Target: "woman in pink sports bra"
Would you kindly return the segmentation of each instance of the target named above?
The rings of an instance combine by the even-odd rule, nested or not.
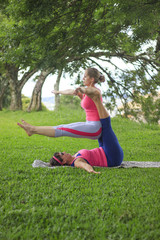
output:
[[[23,124],[19,123],[17,124],[24,129],[27,133],[30,136],[34,134],[37,134],[52,137],[57,137],[66,136],[70,137],[79,138],[97,139],[101,136],[102,128],[102,127],[97,109],[97,108],[94,102],[90,97],[85,94],[84,94],[76,89],[77,90],[67,89],[69,90],[59,91],[51,91],[55,94],[72,95],[77,95],[81,100],[81,105],[84,110],[85,110],[86,114],[86,122],[78,122],[69,124],[65,124],[56,126],[38,126],[40,127],[30,125],[23,120],[22,119],[22,123]],[[83,79],[83,82],[86,87],[86,89],[89,87],[95,87],[95,84],[99,82],[104,82],[105,80],[104,76],[96,69],[94,68],[89,68],[85,70],[85,71]],[[102,102],[102,98],[101,96],[101,100]]]

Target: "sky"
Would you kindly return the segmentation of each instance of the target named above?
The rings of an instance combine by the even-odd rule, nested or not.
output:
[[[56,81],[57,76],[55,75],[49,75],[45,81],[45,82],[42,89],[42,98],[46,97],[50,97],[54,95],[50,92],[54,89],[54,85]],[[22,94],[23,94],[28,97],[31,97],[33,89],[34,89],[35,83],[33,80],[34,79],[30,79],[25,85],[23,89],[22,90]],[[63,77],[62,76],[60,83],[60,90],[63,90],[69,88],[73,88],[73,86],[71,86],[72,79],[71,81],[66,81],[68,80]]]
[[[43,86],[42,91],[42,98],[54,96],[52,95],[54,94],[50,92],[54,89],[54,85],[56,81],[56,75],[51,75],[49,76],[48,76]],[[60,90],[71,89],[75,89],[76,86],[79,87],[77,86],[79,85],[74,85],[75,78],[77,76],[70,78],[71,77],[66,78],[62,77],[60,82],[60,86],[59,88]],[[31,78],[25,85],[22,91],[22,95],[23,94],[28,97],[31,97],[33,89],[34,89],[35,83]],[[98,88],[100,88],[104,91],[107,87],[107,83],[106,82],[102,84],[104,86],[98,86]]]
[[[43,86],[42,91],[42,98],[47,97],[53,96],[52,92],[50,91],[54,89],[54,85],[56,81],[57,76],[55,75],[49,75],[46,80]],[[72,84],[73,84],[76,76],[73,76],[71,79],[66,73],[66,78],[62,77],[64,76],[61,77],[60,86],[60,90],[63,90],[71,88],[72,89],[76,87],[71,85]],[[35,85],[35,83],[31,78],[25,85],[23,89],[22,90],[22,94],[23,94],[28,97],[31,97],[33,89]],[[114,63],[117,64],[118,67],[124,69],[127,67],[128,68],[130,68],[130,65],[126,65],[121,59],[116,58],[112,58]],[[145,42],[145,44],[141,46],[142,51],[144,51],[149,47],[155,47],[156,43],[156,41],[150,41],[147,45]],[[109,65],[107,66],[105,62],[99,61],[100,65],[109,67],[110,72],[111,71],[114,71],[114,68]],[[107,84],[106,81],[100,88],[103,92],[107,88]],[[82,74],[82,79],[83,77],[83,72]],[[97,68],[98,70],[98,67]]]
[[[46,79],[42,89],[42,101],[45,106],[50,110],[54,110],[54,98],[51,98],[55,96],[54,95],[51,91],[54,89],[54,85],[56,81],[57,75],[58,74],[53,74],[55,75],[49,75]],[[76,86],[74,83],[76,79],[77,75],[78,74],[73,75],[73,77],[70,77],[68,73],[67,75],[65,72],[65,78],[62,73],[62,75],[59,88],[61,90],[70,89],[74,89],[79,86],[79,85]],[[35,76],[32,78],[27,82],[22,90],[22,94],[23,94],[28,97],[31,97],[33,89],[34,89],[35,83],[33,80],[33,79]],[[97,86],[101,91],[102,93],[107,91],[108,87],[107,81],[106,81],[102,83],[101,86],[97,84]],[[122,60],[114,58],[114,62],[116,65],[117,63],[119,67],[123,69],[127,67],[126,66]],[[114,67],[109,65],[109,66],[106,65],[106,62],[104,66],[104,62],[102,62],[98,64],[102,65],[101,66],[105,67],[107,66],[109,69],[110,71],[114,71]],[[116,115],[116,110],[111,112],[110,113],[110,114],[112,117]],[[85,70],[81,69],[81,77],[83,80],[84,72]],[[121,105],[121,101],[118,99],[117,100],[117,105],[119,106]],[[96,68],[100,71],[101,71],[97,66]],[[50,99],[44,99],[47,98],[50,97]]]
[[[53,75],[49,75],[46,80],[43,86],[42,91],[42,98],[52,97],[55,95],[50,92],[54,89],[54,85],[56,81],[57,75],[55,74]],[[60,85],[59,89],[61,90],[70,89],[74,89],[79,86],[77,85],[76,87],[74,83],[77,75],[76,73],[73,77],[71,77],[67,74],[66,73],[64,78],[63,74],[60,81]],[[34,89],[35,83],[33,80],[33,78],[31,78],[25,85],[23,89],[22,90],[22,94],[23,94],[28,97],[31,97],[33,89]],[[130,65],[132,64],[127,64],[127,65],[120,59],[116,58],[112,58],[112,62],[114,62],[119,68],[124,69],[126,68],[131,70],[134,67]],[[106,68],[107,67],[111,72],[115,70],[113,66],[107,64],[102,61],[98,62],[101,66]],[[102,86],[97,85],[98,88],[100,88],[101,92],[106,92],[108,87],[107,81],[105,81],[105,82],[100,85]],[[142,50],[145,51],[147,47],[156,45],[155,44],[155,42],[152,41],[148,44],[144,44],[146,45],[142,46]],[[83,79],[84,72],[85,70],[82,69],[81,72],[82,72],[81,76]],[[121,104],[120,100],[117,100],[117,104],[120,105],[122,105]],[[50,107],[52,108],[49,107],[49,109],[54,108],[54,106]],[[101,71],[97,66],[96,68]]]
[[[54,75],[49,75],[46,80],[43,86],[42,91],[42,98],[49,97],[53,96],[54,95],[50,92],[54,89],[54,85],[56,81],[57,76],[56,74]],[[76,87],[74,83],[77,75],[76,73],[73,77],[71,77],[67,74],[66,73],[64,78],[64,76],[62,76],[60,81],[60,85],[59,89],[62,90],[69,89],[73,89]],[[35,83],[33,80],[33,78],[32,78],[27,82],[22,90],[22,94],[23,94],[28,97],[31,97],[33,89],[34,89]],[[106,90],[108,86],[106,81],[100,86],[97,87],[101,89],[101,91],[105,91]],[[118,61],[120,67],[123,68],[127,66],[119,59],[114,62]],[[82,72],[86,70],[81,69],[82,73],[81,76],[83,80],[83,78],[84,72]],[[114,71],[114,68],[111,68],[111,65],[109,70]],[[102,63],[103,65],[105,64],[103,63]],[[97,69],[99,68],[97,67],[96,67]],[[77,86],[78,88],[78,85]]]
[[[53,75],[49,75],[46,79],[42,89],[42,101],[45,106],[50,110],[54,110],[54,95],[51,91],[54,89],[54,85],[56,81],[57,75],[55,74]],[[74,89],[80,85],[75,85],[74,83],[76,79],[77,74],[76,74],[72,77],[71,77],[67,74],[65,74],[65,78],[62,73],[62,77],[61,77],[59,89],[61,90],[70,89]],[[22,90],[22,94],[23,94],[28,97],[31,97],[33,89],[34,89],[35,83],[32,78],[27,82]],[[107,91],[108,85],[106,80],[105,82],[100,85],[97,85],[98,88],[103,92]],[[112,111],[114,112],[110,112],[110,113],[112,117],[115,116],[116,112],[117,111]],[[82,78],[83,80],[84,71],[86,71],[82,69],[81,79]],[[121,104],[120,100],[117,100],[117,105],[121,105]],[[46,98],[50,97],[49,98],[51,99],[44,99]],[[124,63],[121,63],[121,67],[123,64]]]

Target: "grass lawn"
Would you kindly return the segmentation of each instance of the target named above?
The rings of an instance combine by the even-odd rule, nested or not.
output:
[[[53,239],[58,240],[101,240],[105,239],[110,240],[160,240],[160,169],[156,168],[141,169],[139,168],[125,169],[101,168],[95,167],[96,170],[101,171],[100,175],[89,174],[83,170],[69,167],[61,167],[53,169],[45,168],[33,168],[32,163],[36,158],[47,162],[55,151],[65,151],[73,154],[82,148],[91,149],[99,146],[96,140],[78,139],[63,137],[55,139],[36,135],[28,137],[24,131],[16,125],[17,121],[23,119],[35,125],[54,125],[79,121],[85,121],[85,116],[83,111],[74,109],[73,112],[68,109],[61,109],[61,111],[53,112],[40,112],[28,113],[19,111],[15,112],[4,111],[0,113],[0,206],[0,240],[15,240],[20,239],[35,240],[49,240]],[[122,118],[114,118],[112,121],[112,126],[124,150],[124,161],[160,161],[160,130],[158,126],[150,125],[138,124]]]

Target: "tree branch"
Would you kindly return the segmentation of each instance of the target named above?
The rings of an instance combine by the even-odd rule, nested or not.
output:
[[[88,59],[97,65],[103,72],[107,74],[108,77],[111,82],[117,84],[115,85],[120,85],[123,89],[127,90],[133,98],[134,98],[134,97],[133,93],[129,90],[123,85],[121,83],[117,83],[105,69],[100,66],[97,62],[89,58]],[[114,87],[117,88],[117,92],[119,92],[117,86]]]

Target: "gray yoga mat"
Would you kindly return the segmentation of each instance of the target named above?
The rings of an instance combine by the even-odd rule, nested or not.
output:
[[[137,168],[135,167],[140,168],[160,168],[160,162],[151,162],[149,161],[145,162],[141,161],[143,162],[133,161],[125,161],[119,166],[115,168]],[[37,167],[49,167],[49,165],[49,163],[44,162],[40,160],[34,160],[34,163],[33,161],[32,167],[36,168]],[[56,168],[54,167],[50,167],[51,168]]]

